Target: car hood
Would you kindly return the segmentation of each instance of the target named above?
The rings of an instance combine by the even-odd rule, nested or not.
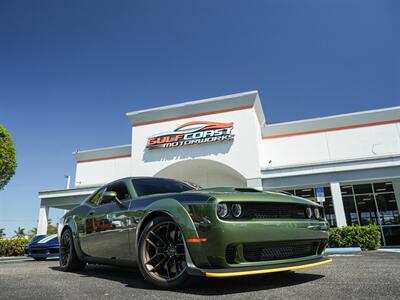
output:
[[[189,191],[184,193],[196,193],[207,194],[217,199],[224,201],[249,201],[260,202],[267,201],[272,202],[293,203],[316,206],[320,206],[319,204],[313,201],[307,199],[284,193],[280,192],[261,191],[256,189],[250,188],[224,187],[216,187],[214,188],[204,188],[196,190]]]
[[[34,237],[29,244],[28,247],[50,247],[54,246],[55,247],[59,246],[59,243],[57,234],[52,234],[52,235],[45,236],[47,235],[39,235]]]

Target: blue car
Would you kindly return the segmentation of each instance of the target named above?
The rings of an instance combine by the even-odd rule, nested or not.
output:
[[[26,253],[28,257],[31,257],[38,261],[42,261],[49,257],[59,257],[59,242],[57,234],[53,234],[48,236],[44,235],[38,235],[33,238],[29,243],[26,248]]]

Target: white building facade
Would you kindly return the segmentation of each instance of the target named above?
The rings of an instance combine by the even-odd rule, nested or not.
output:
[[[223,186],[245,186],[268,190],[286,190],[296,195],[321,202],[331,226],[359,225],[376,224],[381,228],[383,245],[388,246],[400,245],[400,219],[399,215],[400,199],[400,107],[398,107],[275,124],[267,124],[257,90],[237,94],[127,113],[132,129],[131,144],[75,152],[76,164],[75,185],[73,189],[39,192],[41,204],[39,215],[38,233],[46,233],[49,207],[69,209],[77,205],[98,187],[113,180],[129,176],[159,176],[190,181],[204,187]]]

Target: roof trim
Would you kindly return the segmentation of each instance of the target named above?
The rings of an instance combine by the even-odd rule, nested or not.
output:
[[[81,163],[97,161],[104,160],[109,160],[113,159],[126,158],[131,157],[130,153],[129,155],[112,156],[110,157],[103,157],[91,159],[81,160],[77,161],[77,163]]]
[[[400,106],[396,107],[374,110],[360,112],[347,114],[337,115],[326,117],[310,119],[266,125],[262,129],[262,135],[264,140],[285,137],[309,134],[343,130],[396,123],[400,122]]]
[[[201,116],[222,113],[239,110],[255,108],[260,125],[265,124],[265,118],[260,101],[258,91],[250,91],[246,92],[194,101],[154,108],[131,112],[129,112],[125,115],[130,119],[132,126],[140,126],[176,120]]]
[[[267,136],[263,137],[264,141],[266,139],[272,139],[277,138],[294,136],[310,134],[317,133],[327,132],[332,131],[336,131],[348,129],[352,129],[366,127],[374,126],[383,125],[387,124],[400,123],[400,119],[396,120],[394,120],[377,122],[361,124],[354,125],[344,126],[329,128],[313,130],[301,132],[291,133],[282,134],[271,136]]]
[[[73,154],[77,162],[78,163],[96,161],[122,158],[126,158],[131,156],[131,151],[132,147],[129,143],[129,145],[114,146],[110,147],[79,151],[73,152]]]
[[[253,104],[248,106],[244,106],[235,108],[219,110],[217,111],[212,111],[204,113],[193,114],[165,119],[152,121],[144,122],[133,124],[131,125],[136,127],[139,126],[147,125],[152,124],[164,122],[178,120],[182,119],[195,117],[221,113],[229,112],[233,111],[249,109],[254,108]]]

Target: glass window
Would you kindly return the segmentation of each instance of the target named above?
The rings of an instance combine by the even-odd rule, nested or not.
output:
[[[375,193],[392,192],[393,192],[393,186],[391,182],[384,182],[380,183],[374,183],[373,185]]]
[[[96,206],[101,198],[102,195],[105,189],[104,188],[100,190],[95,193],[88,201],[88,203],[90,203],[92,205]]]
[[[130,194],[124,182],[117,182],[107,187],[107,191],[113,191],[117,193],[117,196],[119,200],[126,200],[131,198]]]
[[[337,226],[336,222],[336,218],[333,205],[332,198],[330,197],[326,197],[324,202],[323,203],[324,210],[325,216],[327,220],[331,227],[335,227]]]
[[[386,245],[387,246],[396,246],[400,245],[400,226],[386,226],[382,227],[384,237]]]
[[[176,180],[159,178],[140,178],[138,179],[133,179],[132,181],[136,192],[138,196],[143,196],[155,194],[172,193],[177,193],[186,191],[195,189],[194,188],[182,182]]]
[[[314,189],[312,188],[304,188],[306,189],[301,189],[295,190],[295,195],[299,197],[307,198],[311,198],[315,197],[314,193]]]
[[[341,194],[344,195],[352,195],[353,193],[353,191],[352,186],[341,186]]]
[[[353,186],[354,190],[354,194],[364,194],[373,193],[372,186],[371,184],[358,184],[360,185],[355,185]]]
[[[332,196],[330,187],[324,187],[324,193],[325,197],[331,197]]]
[[[378,194],[376,195],[376,199],[378,206],[382,225],[385,225],[400,224],[399,213],[394,193],[388,193],[384,194]]]
[[[342,196],[343,203],[344,207],[347,224],[348,225],[359,225],[359,223],[356,209],[353,196]]]
[[[377,216],[376,211],[376,207],[374,201],[373,195],[371,194],[367,194],[369,195],[356,195],[355,198],[360,219],[361,225],[378,224]]]
[[[400,214],[396,199],[392,182],[388,181],[376,182],[357,184],[356,185],[348,184],[341,185],[341,192],[347,225],[362,225],[375,224],[379,225],[384,237],[383,245],[400,245]],[[324,188],[325,201],[323,204],[325,216],[331,227],[337,227],[331,191],[329,185]],[[301,197],[316,201],[316,196],[315,189],[304,187],[305,188],[289,189],[285,191]]]

